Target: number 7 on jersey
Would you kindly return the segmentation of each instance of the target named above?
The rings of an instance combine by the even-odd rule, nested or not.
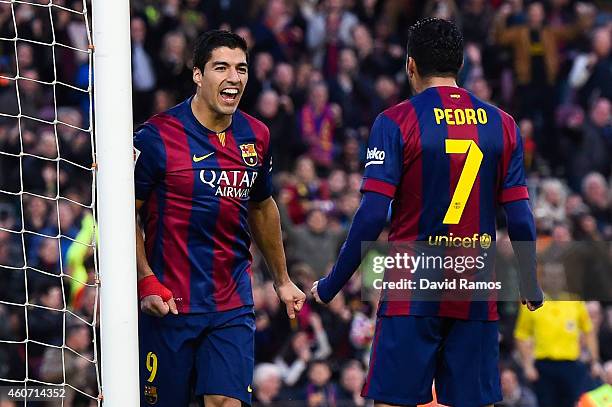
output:
[[[443,221],[444,224],[458,224],[460,220],[471,192],[483,159],[483,154],[477,144],[472,140],[445,139],[445,150],[447,154],[463,154],[467,153],[467,157],[455,190]]]

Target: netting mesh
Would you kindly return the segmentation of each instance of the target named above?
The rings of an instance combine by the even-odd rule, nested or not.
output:
[[[92,85],[92,43],[88,2],[84,0],[0,0],[0,386],[6,386],[0,394],[0,405],[37,405],[32,400],[10,401],[5,394],[7,387],[24,388],[42,385],[65,389],[65,398],[49,400],[49,405],[100,405],[100,387],[98,333],[99,319],[95,208],[95,155],[93,138]]]

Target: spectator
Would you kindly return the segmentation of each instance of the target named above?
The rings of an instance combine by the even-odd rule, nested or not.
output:
[[[601,174],[593,172],[585,176],[582,185],[582,190],[585,200],[586,205],[589,207],[591,213],[595,218],[600,228],[604,228],[612,223],[612,215],[610,210],[609,191],[605,179]]]
[[[345,191],[347,187],[347,177],[346,172],[340,169],[336,169],[331,172],[328,178],[328,183],[330,198],[334,200],[341,198]]]
[[[255,407],[280,405],[278,396],[282,387],[281,373],[280,368],[273,364],[269,363],[263,363],[256,366],[253,379],[253,406]]]
[[[173,93],[178,100],[182,100],[191,95],[194,86],[192,80],[192,71],[187,65],[186,60],[187,46],[186,39],[183,33],[179,31],[175,31],[166,33],[163,39],[163,44],[156,68],[156,76],[158,80],[159,87]]]
[[[503,399],[503,402],[499,404],[499,407],[539,407],[535,396],[529,388],[520,384],[515,371],[509,368],[504,368],[501,372],[501,383]]]
[[[32,303],[38,305],[28,307],[27,329],[28,339],[38,343],[32,344],[28,347],[28,362],[29,370],[33,377],[40,379],[41,377],[39,373],[43,355],[47,346],[44,345],[58,346],[62,345],[63,335],[63,317],[60,311],[63,307],[64,303],[64,298],[61,288],[56,285],[51,285],[44,287],[38,287],[34,293]]]
[[[533,172],[537,167],[537,162],[538,156],[537,147],[534,138],[534,130],[533,121],[527,118],[520,120],[519,125],[520,130],[523,143],[524,153],[524,163],[527,170]],[[478,95],[482,91],[478,91],[475,87],[474,92]],[[473,86],[476,87],[478,85],[474,84]]]
[[[514,47],[514,66],[518,83],[523,86],[529,84],[535,87],[542,83],[554,84],[559,72],[559,41],[572,39],[589,27],[593,19],[593,10],[583,3],[575,7],[580,19],[577,24],[560,28],[547,26],[544,5],[539,1],[535,1],[529,4],[527,11],[527,21],[523,24],[515,25],[510,27],[506,26],[507,18],[513,13],[510,4],[504,4],[495,18],[494,31],[496,41],[501,45],[506,45]]]
[[[169,109],[177,103],[176,97],[169,90],[159,89],[155,91],[154,97],[153,114],[160,113]]]
[[[272,86],[277,92],[280,98],[279,103],[287,113],[293,115],[295,112],[295,106],[302,103],[301,102],[295,88],[295,71],[292,65],[285,63],[280,63],[275,66]]]
[[[290,335],[291,327],[283,314],[284,310],[280,307],[280,303],[277,298],[272,282],[269,281],[263,284],[254,286],[253,290],[253,294],[255,306],[256,330],[255,337],[255,356],[256,362],[271,362],[277,355],[279,350],[287,340]],[[298,281],[295,274],[291,274],[294,281]]]
[[[273,89],[269,89],[262,92],[259,97],[255,117],[262,121],[270,129],[270,138],[272,157],[275,157],[273,164],[274,168],[278,171],[289,171],[292,165],[300,151],[299,139],[295,135],[295,123],[294,116],[288,112],[280,103],[279,95]]]
[[[456,4],[454,0],[428,0],[425,5],[423,15],[438,18],[446,20],[453,21],[459,27],[461,27],[461,23],[460,18],[459,11]]]
[[[341,372],[340,379],[340,385],[338,391],[338,405],[345,407],[364,407],[366,403],[365,399],[361,397],[361,390],[365,381],[365,373],[360,363],[356,360],[351,360],[346,363]]]
[[[594,97],[602,97],[612,101],[612,57],[611,51],[612,49],[612,27],[608,25],[604,27],[600,27],[593,31],[590,53],[578,55],[574,60],[572,68],[568,78],[570,86],[577,89],[579,93],[579,100],[582,106],[586,106],[593,101]]]
[[[41,377],[43,381],[60,384],[68,384],[72,387],[65,386],[65,398],[52,403],[52,406],[75,405],[87,405],[88,399],[71,387],[87,394],[97,394],[97,378],[92,353],[90,352],[91,338],[90,328],[83,324],[73,324],[66,328],[66,350],[61,350],[49,347],[45,352],[41,368]]]
[[[330,302],[328,309],[322,309],[320,312],[322,322],[329,341],[333,351],[333,357],[331,361],[341,362],[353,356],[354,351],[349,339],[352,317],[352,313],[347,304],[344,296],[341,292],[334,300]]]
[[[333,103],[337,103],[341,108],[344,126],[349,128],[356,129],[370,122],[371,118],[363,114],[368,111],[369,105],[373,92],[371,83],[359,74],[359,67],[355,51],[351,48],[344,48],[340,51],[337,75],[329,80],[330,99]]]
[[[21,79],[10,84],[10,90],[5,89],[0,96],[0,104],[3,113],[15,116],[20,113],[27,116],[37,118],[41,118],[41,111],[52,103],[52,97],[48,90],[41,85],[39,81],[41,80],[38,68],[27,68],[20,71]],[[17,98],[17,84],[19,87],[19,101]]]
[[[275,61],[293,61],[297,59],[304,40],[304,26],[305,22],[299,16],[294,14],[295,10],[290,5],[290,3],[284,0],[273,0],[268,2],[260,19],[253,30],[254,42],[254,54],[265,50],[270,53]]]
[[[326,72],[329,76],[335,75],[337,66],[337,56],[340,46],[353,46],[353,39],[350,34],[353,28],[358,22],[357,17],[351,12],[346,10],[344,6],[344,0],[325,0],[323,3],[323,9],[310,18],[306,35],[306,45],[315,55],[313,58],[315,67],[320,68],[327,67]]]
[[[599,334],[600,352],[602,360],[612,360],[612,306],[608,305],[603,311],[603,321],[601,325],[599,330]]]
[[[313,332],[313,339],[310,339],[308,335],[305,331],[298,331],[291,337],[287,345],[280,355],[275,359],[274,363],[280,368],[284,383],[290,387],[298,384],[309,362],[326,358],[330,355],[332,351],[325,331],[318,314],[309,313],[309,322]]]
[[[295,224],[300,224],[305,220],[306,212],[316,207],[321,207],[325,205],[329,197],[329,192],[327,183],[318,178],[316,174],[313,160],[306,156],[301,156],[296,162],[294,174],[291,181],[285,185],[281,193],[281,202],[285,202],[288,207],[288,212],[291,219]]]
[[[540,227],[550,230],[552,230],[553,225],[564,221],[566,217],[565,210],[566,191],[562,183],[557,179],[548,179],[541,182],[541,192],[538,196],[537,202],[534,209],[534,215],[538,220]]]
[[[601,359],[605,361],[611,359],[608,357],[610,354],[609,350],[612,342],[607,342],[607,337],[610,333],[606,319],[607,317],[604,312],[604,309],[599,301],[588,301],[586,304],[589,315],[593,324],[594,333],[598,338],[598,342],[600,345],[600,353]],[[588,355],[584,356],[588,358]]]
[[[591,172],[610,173],[609,154],[606,143],[605,134],[608,117],[604,116],[607,109],[609,116],[609,103],[603,98],[599,105],[594,105],[591,111],[591,119],[586,120],[582,112],[577,111],[567,120],[564,137],[561,142],[563,146],[560,150],[559,157],[567,171],[571,186],[576,189],[580,187],[580,182]]]
[[[317,82],[310,85],[308,102],[304,106],[301,111],[298,119],[301,137],[303,141],[308,147],[307,153],[321,171],[327,171],[331,169],[334,151],[335,133],[337,114],[329,102],[327,85],[323,82]]]
[[[586,121],[583,128],[585,142],[591,144],[591,149],[596,148],[602,149],[597,153],[592,150],[591,158],[592,162],[591,167],[591,171],[597,171],[601,173],[605,176],[609,176],[611,168],[610,159],[612,152],[612,106],[609,100],[604,98],[599,98],[594,103],[589,113],[589,117]]]
[[[352,39],[354,46],[357,51],[357,55],[361,72],[373,82],[379,75],[388,74],[389,68],[388,69],[389,63],[387,59],[384,55],[379,55],[375,49],[375,44],[370,31],[366,25],[358,24],[352,29]]]
[[[338,229],[347,233],[350,226],[350,222],[353,217],[359,206],[361,201],[361,197],[358,193],[354,192],[346,192],[342,197],[337,200],[334,216],[334,221],[338,223]]]
[[[478,42],[482,47],[487,36],[493,16],[490,3],[484,0],[469,0],[464,2],[463,3],[462,17],[464,40],[467,42]]]
[[[398,103],[399,103],[399,92],[397,87],[394,83],[391,77],[383,75],[378,77],[374,85],[377,98],[378,98],[378,106],[380,110],[384,110]]]
[[[511,7],[507,4],[503,5],[495,19],[494,28],[494,38],[499,45],[510,46],[514,49],[514,68],[518,85],[517,91],[520,97],[520,115],[530,117],[536,120],[536,127],[544,131],[544,138],[541,142],[542,152],[546,157],[551,158],[552,141],[552,130],[547,119],[552,116],[554,105],[552,87],[556,82],[559,74],[561,57],[559,53],[560,42],[571,40],[591,26],[593,18],[592,9],[581,3],[577,6],[578,22],[572,26],[558,27],[547,26],[544,6],[542,2],[537,1],[529,4],[527,11],[527,22],[507,28],[506,21],[511,12]]]
[[[288,243],[293,250],[288,250],[287,255],[291,260],[306,263],[315,271],[317,279],[325,275],[333,263],[339,246],[346,233],[342,231],[333,231],[329,229],[329,222],[327,214],[323,210],[315,208],[309,211],[304,225],[294,225],[288,215],[285,207],[286,203],[281,203],[280,211],[283,229],[287,236]]]
[[[308,371],[308,381],[303,391],[304,394],[301,399],[306,401],[307,405],[310,407],[332,407],[337,404],[338,390],[335,384],[331,380],[331,370],[327,362],[323,360],[314,360],[310,365]]]
[[[146,40],[147,30],[145,20],[137,16],[132,18],[131,23],[132,64],[132,71],[134,116],[133,120],[138,123],[145,121],[150,115],[152,107],[153,95],[156,84],[156,80],[154,62]]]

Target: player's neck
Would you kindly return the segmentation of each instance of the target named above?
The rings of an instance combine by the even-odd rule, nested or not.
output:
[[[429,88],[442,86],[457,87],[456,79],[451,77],[434,77],[425,79],[421,83],[420,90],[417,92],[419,93]]]
[[[192,99],[191,106],[192,111],[197,120],[206,128],[215,132],[221,132],[227,129],[231,125],[232,115],[228,115],[220,114],[214,111],[196,94]]]

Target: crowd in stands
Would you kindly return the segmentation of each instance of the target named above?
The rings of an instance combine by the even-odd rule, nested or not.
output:
[[[370,125],[381,111],[411,96],[405,72],[405,47],[408,26],[425,15],[452,20],[463,30],[466,52],[458,83],[483,100],[498,106],[514,115],[523,139],[531,203],[536,218],[540,258],[553,269],[561,269],[569,286],[589,302],[572,338],[579,351],[567,357],[583,368],[572,380],[582,381],[580,394],[562,394],[552,405],[543,386],[560,389],[564,379],[535,371],[521,356],[520,341],[543,341],[535,322],[515,328],[520,303],[500,303],[503,407],[571,406],[581,394],[611,380],[612,338],[612,79],[612,7],[607,1],[449,0],[131,0],[132,85],[135,127],[193,94],[191,47],[199,33],[214,28],[232,29],[246,39],[249,49],[249,80],[239,108],[263,121],[271,131],[275,196],[280,207],[290,274],[305,292],[331,268],[360,201],[360,186]],[[95,263],[90,246],[93,240],[92,195],[93,160],[88,92],[89,71],[88,46],[82,0],[53,0],[51,8],[19,3],[0,3],[0,380],[29,378],[54,383],[66,381],[84,392],[97,396],[98,383],[92,361],[94,354],[92,324],[96,306]],[[378,299],[375,294],[363,297],[359,275],[325,308],[309,300],[296,320],[288,321],[260,257],[254,249],[254,295],[256,318],[256,367],[253,382],[255,406],[367,406],[358,394],[365,379]],[[73,406],[96,402],[73,390]],[[563,312],[548,319],[546,330],[566,321]],[[498,240],[508,239],[500,216]],[[71,347],[63,360],[60,349],[42,344]],[[596,352],[587,344],[589,336],[595,339]],[[11,402],[0,399],[0,407],[13,407]],[[71,46],[47,46],[54,41]]]

